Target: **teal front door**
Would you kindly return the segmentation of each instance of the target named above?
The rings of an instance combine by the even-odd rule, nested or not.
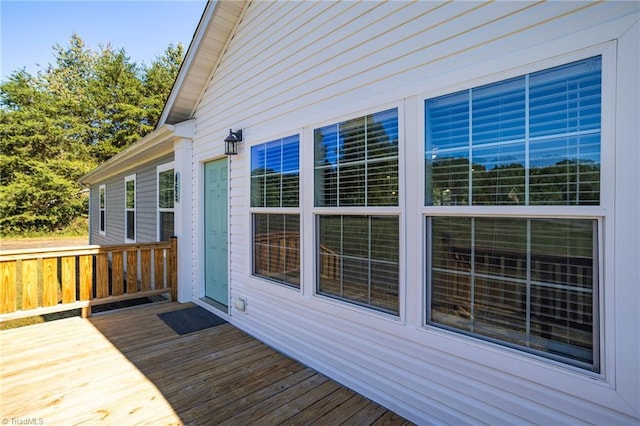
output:
[[[228,188],[227,177],[227,158],[205,163],[205,192],[204,196],[205,232],[205,297],[225,307],[228,307],[228,231],[227,226],[228,222],[227,195]]]

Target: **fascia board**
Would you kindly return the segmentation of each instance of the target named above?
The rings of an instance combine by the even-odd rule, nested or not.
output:
[[[218,6],[218,1],[209,1],[207,5],[196,30],[179,71],[171,91],[168,97],[157,125],[159,127],[165,124],[175,102],[182,88],[189,73],[192,64],[197,55],[210,22]]]
[[[80,181],[83,185],[89,185],[105,179],[109,177],[127,170],[173,151],[173,141],[175,134],[173,125],[165,125],[153,131],[123,151],[115,155],[81,178]]]

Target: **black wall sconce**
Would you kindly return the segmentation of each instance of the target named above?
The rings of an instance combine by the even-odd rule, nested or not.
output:
[[[242,130],[237,130],[239,131],[234,132],[230,128],[229,135],[224,139],[225,145],[225,155],[235,155],[238,153],[237,149],[238,143],[243,141],[243,137]]]

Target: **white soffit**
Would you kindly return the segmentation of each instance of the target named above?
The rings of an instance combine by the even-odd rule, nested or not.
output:
[[[173,87],[165,105],[157,127],[167,124],[175,124],[193,118],[197,104],[214,70],[225,50],[229,40],[245,7],[246,1],[237,0],[224,0],[208,2],[190,45]]]

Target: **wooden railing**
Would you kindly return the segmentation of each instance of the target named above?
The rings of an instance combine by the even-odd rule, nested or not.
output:
[[[123,244],[125,245],[66,247],[4,251],[0,252],[0,321],[77,309],[82,309],[82,316],[90,316],[92,306],[169,293],[172,300],[176,300],[177,288],[177,239],[173,238],[168,242]]]

